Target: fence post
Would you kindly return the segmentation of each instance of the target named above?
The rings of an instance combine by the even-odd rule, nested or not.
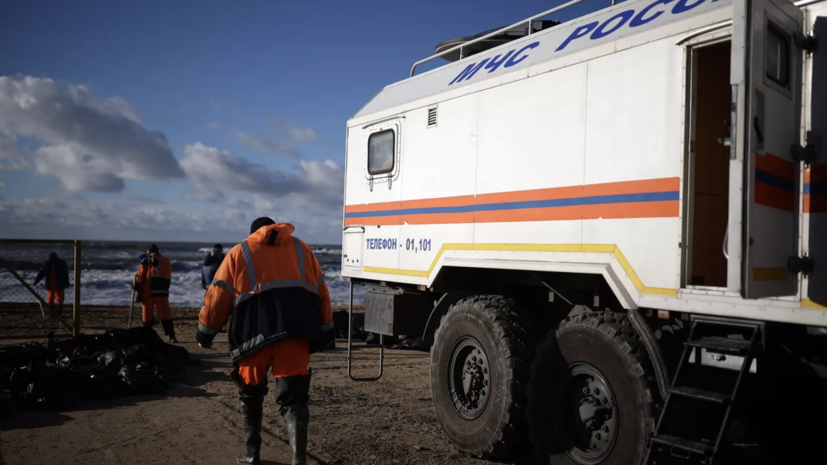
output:
[[[76,240],[74,243],[74,272],[73,317],[72,330],[73,336],[77,336],[79,334],[80,326],[80,311],[81,289],[81,263],[82,244],[80,240]]]

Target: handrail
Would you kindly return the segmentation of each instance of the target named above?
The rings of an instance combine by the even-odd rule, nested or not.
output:
[[[727,20],[719,23],[714,24],[707,27],[696,30],[684,36],[674,43],[679,46],[688,41],[708,33],[727,28],[733,24],[733,20]]]
[[[531,22],[535,20],[549,15],[585,1],[586,0],[572,0],[566,4],[550,9],[526,19],[520,21],[509,26],[502,28],[478,38],[461,44],[439,53],[418,61],[413,64],[409,77],[414,77],[416,68],[422,64],[445,55],[454,51],[460,50],[460,59],[462,58],[461,53],[461,49],[467,46],[487,39],[505,32],[521,25],[527,22],[527,35],[531,35]],[[793,4],[800,8],[825,1],[826,0],[801,0]],[[612,6],[617,4],[616,0],[612,0]],[[683,42],[693,37],[684,37]],[[709,30],[704,30],[703,33],[709,32]]]
[[[728,252],[728,226],[727,226],[723,243],[722,248],[723,255],[724,255],[727,260],[729,259]]]
[[[803,1],[794,2],[794,5],[800,8],[803,7],[808,6],[812,4],[819,3],[826,0],[801,0]]]
[[[554,8],[550,9],[526,19],[520,21],[509,26],[502,28],[478,38],[461,44],[439,53],[433,55],[427,58],[417,61],[412,67],[410,77],[414,76],[417,66],[452,52],[456,50],[460,50],[465,47],[482,41],[502,33],[528,22],[527,36],[531,34],[532,25],[531,23],[535,20],[549,15],[585,1],[586,0],[572,0],[572,1]]]

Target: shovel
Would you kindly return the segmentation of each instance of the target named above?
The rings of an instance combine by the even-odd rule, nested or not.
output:
[[[131,324],[132,320],[134,306],[135,296],[135,291],[133,287],[132,292],[130,303],[129,317],[128,324],[128,328],[131,328]]]
[[[43,310],[43,305],[41,301],[42,297],[41,299],[39,292],[35,286],[35,292],[37,293],[38,297],[38,304],[40,308],[41,312],[42,315],[44,320],[46,319],[46,315],[44,309]]]

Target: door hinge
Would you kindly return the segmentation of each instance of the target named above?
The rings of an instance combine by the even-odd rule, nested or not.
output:
[[[806,141],[807,139],[806,145],[794,144],[792,145],[790,154],[792,159],[797,162],[803,162],[807,165],[811,165],[816,161],[818,153],[818,138],[812,131],[808,131]]]
[[[796,47],[800,48],[808,53],[813,53],[817,51],[817,39],[813,36],[804,34],[799,32],[793,35],[793,41]]]
[[[794,161],[799,162],[803,162],[807,165],[811,164],[815,161],[816,157],[815,148],[812,144],[807,144],[806,146],[802,146],[798,144],[793,144],[791,148],[791,156]]]
[[[789,258],[788,263],[788,269],[794,273],[803,273],[804,277],[812,273],[814,268],[814,263],[813,259],[807,256],[800,257],[794,256]]]

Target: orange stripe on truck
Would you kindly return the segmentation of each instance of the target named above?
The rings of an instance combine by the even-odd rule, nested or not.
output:
[[[680,187],[679,177],[648,180],[487,194],[446,198],[347,206],[345,210],[345,224],[427,224],[575,220],[579,219],[677,217],[679,213]]]

